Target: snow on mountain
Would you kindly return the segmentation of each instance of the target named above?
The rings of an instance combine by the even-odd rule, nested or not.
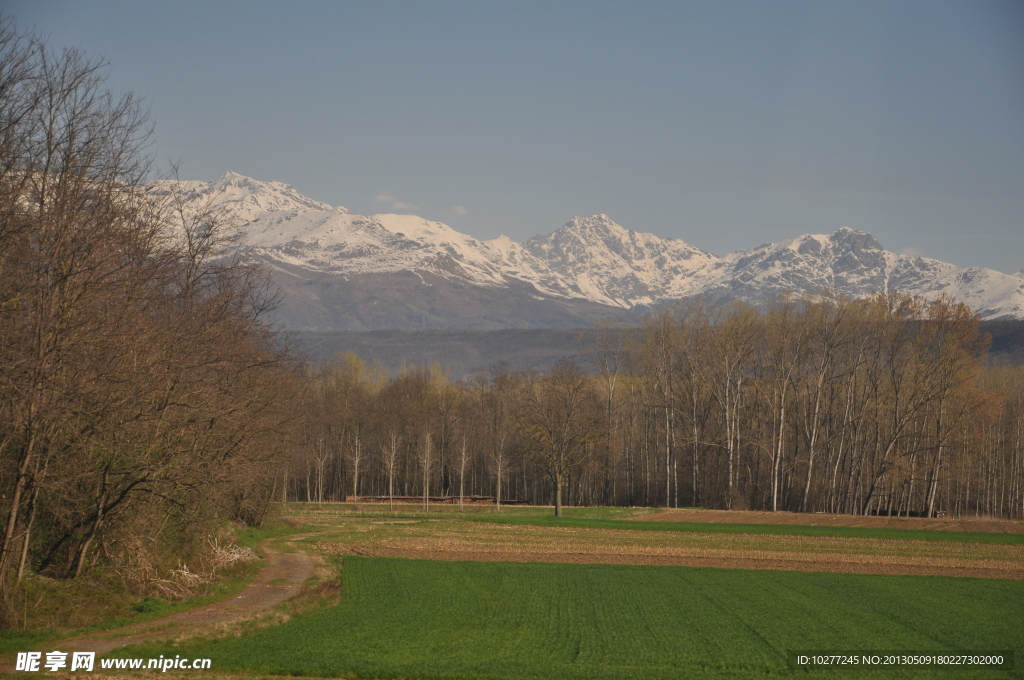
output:
[[[716,281],[705,283],[701,292],[713,300],[743,299],[755,300],[789,290],[798,293],[825,290],[837,291],[853,297],[863,297],[878,291],[896,290],[932,299],[945,294],[964,302],[986,318],[1014,317],[1024,319],[1024,278],[978,267],[966,268],[928,258],[900,255],[886,251],[871,234],[844,227],[830,235],[805,235],[777,244],[765,244],[753,249],[734,252],[722,259],[728,265],[720,270]]]
[[[479,282],[501,283],[502,279],[477,240],[458,232],[443,224],[408,215],[377,215],[369,217],[354,214],[343,207],[335,207],[306,198],[281,182],[263,182],[229,172],[211,183],[190,181],[179,183],[187,201],[200,206],[207,205],[243,231],[242,242],[253,254],[289,270],[304,269],[310,272],[339,274],[376,273],[421,269],[462,276]]]
[[[886,258],[887,254],[872,235],[845,227],[830,235],[805,235],[777,244],[765,244],[749,250],[736,251],[722,258],[726,266],[719,272],[719,280],[710,286],[715,292],[726,287],[733,291],[732,296],[751,297],[766,293],[771,294],[789,290],[797,291],[840,290],[852,296],[863,296],[879,290],[888,290],[889,263]]]
[[[628,306],[653,303],[661,299],[682,297],[699,292],[694,286],[705,270],[717,263],[718,258],[710,253],[692,247],[678,239],[662,239],[651,234],[639,233],[624,228],[602,214],[589,217],[576,217],[552,234],[534,237],[521,245],[534,259],[536,272],[541,273],[543,284],[550,288],[562,286],[572,295],[617,306]]]
[[[714,301],[737,299],[756,301],[780,292],[809,293],[830,290],[856,297],[893,289],[932,299],[943,293],[962,300],[986,318],[1024,318],[1024,274],[1007,275],[990,269],[960,267],[928,258],[904,256],[885,251],[871,234],[844,227],[830,235],[804,235],[784,242],[738,251],[721,258],[679,240],[626,230],[605,215],[577,217],[551,234],[539,235],[520,244],[504,236],[483,242],[443,224],[411,215],[384,214],[363,216],[307,198],[280,182],[262,182],[230,172],[213,182],[179,182],[187,200],[210,205],[239,226],[249,253],[298,278],[374,275],[419,272],[421,282],[448,280],[457,284],[528,291],[533,299],[581,300],[623,308],[702,294]]]

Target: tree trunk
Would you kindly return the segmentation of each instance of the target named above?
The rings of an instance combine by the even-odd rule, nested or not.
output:
[[[562,517],[562,495],[563,477],[562,473],[557,473],[555,480],[555,517]]]
[[[37,507],[38,486],[34,486],[29,502],[29,514],[26,525],[16,577],[16,582],[20,583],[23,577],[30,543],[31,532],[33,525]]]
[[[353,499],[354,507],[358,507],[358,500],[359,496],[358,492],[359,474],[359,469],[361,454],[361,443],[358,431],[356,431],[354,441],[353,474]]]
[[[423,508],[425,512],[429,512],[429,465],[431,449],[431,434],[428,432],[425,439],[425,445],[423,459]]]
[[[465,439],[463,439],[461,451],[460,466],[460,479],[459,502],[459,506],[460,512],[464,512],[464,483],[466,454],[466,444]]]
[[[102,479],[100,491],[97,501],[96,512],[96,516],[89,533],[79,548],[76,559],[72,578],[78,578],[82,572],[89,547],[101,528],[104,517],[104,510],[108,500],[109,467],[105,471]]]
[[[33,456],[35,437],[30,429],[28,441],[24,446],[22,456],[20,460],[4,533],[3,541],[0,545],[0,588],[4,587],[5,578],[11,554],[13,550],[18,516],[21,509],[21,498],[29,481],[28,469]]]
[[[501,503],[502,481],[502,472],[503,474],[502,464],[503,460],[501,455],[499,452],[497,472],[496,495],[495,499],[496,501],[496,509],[500,511]]]
[[[784,386],[781,393],[781,399],[779,421],[777,439],[777,447],[773,461],[772,480],[772,511],[777,513],[778,507],[778,497],[779,475],[783,450],[785,423],[786,399],[786,386]]]

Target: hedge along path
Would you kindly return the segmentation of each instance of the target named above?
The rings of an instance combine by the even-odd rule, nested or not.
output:
[[[346,530],[316,543],[323,553],[461,561],[553,562],[557,563],[659,565],[869,574],[962,576],[1024,580],[1024,545],[838,537],[674,532],[576,527],[554,527],[512,523],[438,521],[402,525],[367,533],[370,527],[349,521]]]
[[[49,648],[73,651],[91,651],[102,654],[121,647],[142,642],[196,634],[199,629],[212,625],[243,620],[270,609],[299,594],[305,582],[313,573],[315,565],[311,555],[303,550],[285,551],[270,548],[271,538],[261,544],[267,565],[259,571],[252,583],[230,598],[216,603],[116,630],[83,636],[64,641],[58,644],[48,643]],[[287,542],[295,542],[317,535],[309,533],[290,536]]]

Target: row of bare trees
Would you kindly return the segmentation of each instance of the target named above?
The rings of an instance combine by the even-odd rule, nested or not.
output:
[[[561,363],[548,375],[515,374],[499,368],[465,382],[454,382],[438,367],[410,367],[391,378],[371,369],[351,353],[321,366],[306,383],[311,422],[304,434],[304,445],[293,452],[288,478],[282,490],[282,500],[317,502],[366,497],[420,497],[426,506],[432,497],[456,498],[489,495],[497,499],[526,498],[551,500],[559,513],[569,478],[584,466],[601,434],[593,380],[574,364]]]
[[[999,396],[980,382],[984,351],[976,318],[966,306],[943,299],[930,303],[895,293],[858,301],[825,298],[778,301],[763,312],[741,305],[712,309],[694,301],[651,317],[641,340],[632,347],[621,332],[602,331],[596,350],[602,375],[614,374],[609,357],[621,354],[628,377],[636,380],[635,399],[619,400],[620,409],[609,416],[620,424],[603,452],[610,465],[625,463],[626,497],[636,501],[639,485],[642,500],[662,505],[699,504],[717,507],[852,513],[933,514],[953,508],[957,491],[951,461],[963,463],[970,426],[999,414]],[[649,474],[637,475],[632,440],[644,439],[643,450],[650,451],[652,436],[659,446],[651,454],[664,464],[663,489],[651,491]],[[1012,503],[993,512],[1011,513]],[[662,416],[655,424],[649,411]]]
[[[19,34],[9,21],[0,23],[0,520],[0,590],[8,606],[27,571],[76,578],[89,565],[100,561],[118,570],[143,560],[188,558],[205,538],[202,530],[228,518],[257,522],[266,510],[283,453],[296,385],[295,374],[261,320],[271,301],[260,273],[232,255],[231,239],[211,215],[184,211],[174,194],[147,189],[149,165],[145,152],[149,131],[144,110],[133,96],[117,97],[105,89],[102,65],[73,50],[55,52],[31,35]]]
[[[367,496],[445,496],[486,495],[545,504],[683,506],[891,515],[979,514],[1019,518],[1024,510],[1024,377],[1019,367],[986,367],[984,339],[978,336],[978,319],[965,306],[943,299],[931,303],[895,293],[858,301],[824,297],[780,300],[760,310],[741,304],[714,308],[694,300],[660,311],[638,328],[602,327],[584,336],[588,370],[563,361],[547,374],[513,374],[499,368],[456,383],[438,369],[410,368],[390,378],[367,368],[351,354],[327,365],[309,381],[316,422],[293,457],[285,498],[315,501]]]

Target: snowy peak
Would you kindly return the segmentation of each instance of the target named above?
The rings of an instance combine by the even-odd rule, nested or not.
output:
[[[688,281],[718,260],[713,254],[692,247],[678,239],[663,239],[654,235],[625,229],[603,214],[586,217],[575,217],[554,233],[535,237],[522,244],[522,248],[542,266],[571,280],[570,289],[579,296],[609,304],[628,307],[638,304],[649,304],[671,296],[680,297],[691,293],[687,290]]]
[[[805,235],[777,244],[765,244],[754,249],[734,252],[722,259],[728,264],[715,282],[708,282],[703,291],[710,299],[723,301],[736,298],[752,301],[789,291],[799,294],[828,290],[855,297],[896,290],[932,299],[944,294],[964,302],[985,318],[1024,317],[1024,277],[1009,275],[986,268],[965,268],[929,258],[900,255],[886,251],[872,234],[843,227],[831,235]]]
[[[718,296],[728,293],[735,295],[741,289],[743,297],[754,297],[756,289],[768,294],[776,294],[789,290],[796,292],[813,292],[823,290],[841,290],[852,296],[864,296],[876,291],[888,291],[888,254],[871,234],[845,227],[829,235],[805,235],[777,244],[764,244],[753,249],[734,252],[723,258],[728,265],[723,280],[716,283],[715,288]]]
[[[807,234],[779,243],[771,243],[719,257],[679,240],[628,230],[603,214],[574,218],[552,233],[536,236],[520,244],[504,236],[483,242],[443,224],[412,215],[383,214],[363,216],[307,198],[285,183],[259,181],[229,171],[213,182],[179,182],[177,188],[198,205],[212,207],[239,227],[250,253],[275,268],[303,278],[414,273],[426,284],[425,275],[439,276],[460,286],[528,290],[534,299],[576,299],[625,308],[701,294],[717,302],[739,299],[755,302],[785,292],[814,294],[826,289],[856,298],[891,289],[931,298],[946,294],[963,301],[987,318],[1024,318],[1024,277],[981,268],[965,268],[927,258],[888,253],[872,234],[844,227],[830,234]]]
[[[232,211],[236,216],[256,219],[270,213],[289,213],[296,214],[309,211],[328,211],[335,210],[330,205],[312,200],[297,192],[292,186],[279,182],[263,182],[229,171],[208,185],[207,194],[212,195],[217,194],[217,202],[225,205],[233,204]],[[343,208],[336,208],[342,212],[349,212]]]
[[[867,250],[879,251],[883,250],[882,246],[872,234],[854,229],[845,226],[828,236],[828,240],[837,246],[855,250]]]
[[[624,228],[603,214],[587,217],[575,217],[551,235],[533,237],[523,245],[536,255],[552,262],[572,263],[583,260],[592,260],[595,254],[588,250],[596,246],[605,250],[606,256],[628,262],[651,260],[669,252],[683,259],[717,259],[713,255],[690,246],[678,239],[662,239],[652,234],[634,232]]]

